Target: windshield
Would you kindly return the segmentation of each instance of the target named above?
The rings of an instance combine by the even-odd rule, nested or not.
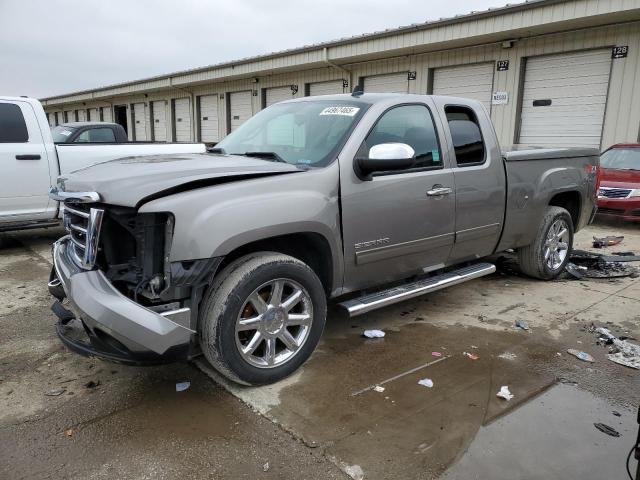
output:
[[[284,161],[288,163],[316,167],[325,166],[333,160],[346,140],[348,135],[362,116],[368,106],[361,103],[345,101],[310,101],[276,104],[262,111],[250,119],[216,145],[227,154],[245,155],[254,156],[273,161]]]
[[[68,142],[69,136],[73,133],[75,129],[70,127],[60,125],[51,129],[52,134],[54,143],[63,143]]]
[[[607,169],[630,170],[640,170],[640,148],[615,148],[608,150],[601,155],[601,167]]]

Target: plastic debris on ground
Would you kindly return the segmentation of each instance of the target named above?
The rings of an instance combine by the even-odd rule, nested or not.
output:
[[[498,393],[497,392],[497,397],[505,399],[506,401],[510,401],[514,396],[509,390],[508,386],[502,386]]]
[[[606,434],[613,437],[620,437],[620,433],[613,428],[605,424],[601,423],[594,423],[594,425],[597,429]]]
[[[463,355],[467,357],[472,360],[478,360],[479,358],[479,356],[475,354],[467,352],[463,352]]]
[[[430,354],[434,357],[442,357],[442,353],[440,352],[435,351]]]
[[[349,465],[343,468],[346,474],[354,480],[363,480],[364,478],[364,472],[362,468],[358,465]]]
[[[568,349],[567,352],[568,353],[583,361],[589,362],[592,363],[595,361],[592,356],[585,352],[574,349]]]
[[[385,332],[381,330],[373,329],[371,330],[365,330],[363,333],[364,336],[368,338],[382,338],[385,336]]]
[[[594,330],[599,336],[598,341],[610,346],[609,353],[606,357],[610,360],[621,365],[636,369],[640,369],[640,346],[629,342],[613,335],[609,329],[603,327],[599,327]]]
[[[269,470],[270,466],[269,467],[269,462],[266,462],[263,466],[263,471],[266,472]]]
[[[513,353],[509,352],[505,352],[499,355],[498,354],[498,358],[509,360],[513,360],[517,358],[517,355]]]
[[[517,320],[515,323],[515,327],[518,328],[525,330],[529,330],[529,327],[526,321],[521,320]]]
[[[66,392],[66,388],[62,388],[60,389],[52,390],[45,393],[44,395],[49,396],[59,396]]]
[[[434,384],[432,380],[428,378],[426,378],[419,381],[418,380],[418,384],[426,387],[431,388],[435,385]]]
[[[385,391],[385,387],[384,387],[377,385],[375,386],[374,386],[373,390],[379,393],[381,393]]]
[[[618,255],[604,255],[597,253],[580,250],[574,250],[571,254],[570,259],[565,268],[568,273],[575,278],[579,279],[588,278],[612,278],[633,277],[638,275],[638,269],[633,266],[628,264],[634,257]]]
[[[187,390],[190,386],[190,382],[179,382],[177,383],[176,384],[176,392],[181,392]]]
[[[73,429],[69,429],[65,431],[65,435],[68,437],[73,437],[75,433]]]
[[[615,236],[597,237],[593,236],[593,248],[602,248],[617,245],[621,243],[624,240],[624,236]]]

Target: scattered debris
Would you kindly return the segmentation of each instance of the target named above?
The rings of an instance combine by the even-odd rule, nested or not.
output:
[[[513,360],[517,358],[517,355],[513,353],[509,352],[505,352],[499,355],[498,354],[498,358],[509,360]]]
[[[176,383],[176,392],[180,392],[185,391],[190,387],[190,382],[186,381],[188,382],[182,382]]]
[[[426,387],[431,388],[435,385],[434,384],[432,380],[428,378],[426,378],[419,381],[418,384]]]
[[[565,270],[572,276],[579,279],[588,278],[617,278],[637,275],[638,271],[635,267],[624,264],[636,257],[622,256],[608,256],[597,253],[580,250],[575,250],[571,253],[570,262],[566,265]]]
[[[617,411],[612,411],[612,414],[617,417],[621,417],[621,413]]]
[[[601,423],[594,423],[594,425],[597,429],[606,434],[613,437],[620,437],[620,433],[611,427],[605,424]]]
[[[467,352],[463,352],[463,355],[466,356],[472,360],[478,360],[479,358],[479,356],[475,354]]]
[[[364,472],[362,468],[358,465],[347,465],[344,469],[345,473],[354,480],[363,480],[364,478]]]
[[[599,238],[594,236],[593,239],[593,248],[602,248],[617,245],[621,243],[624,239],[624,236],[608,236]]]
[[[470,348],[473,349],[478,349],[479,347],[475,345],[470,345]]]
[[[95,381],[92,380],[84,384],[84,387],[90,389],[95,388],[100,385],[100,381],[99,380]]]
[[[515,397],[514,396],[509,390],[508,386],[502,386],[498,393],[496,395],[500,398],[502,398],[508,401]]]
[[[379,393],[381,393],[385,391],[385,387],[379,386],[381,385],[377,385],[375,386],[374,386],[373,390]]]
[[[264,472],[268,472],[270,465],[269,467],[269,462],[266,462],[263,466],[263,470]]]
[[[435,351],[430,354],[434,357],[441,357],[443,353]]]
[[[585,352],[574,349],[568,349],[567,352],[568,353],[583,361],[589,362],[592,363],[595,361],[592,356]]]
[[[66,392],[66,388],[63,387],[63,388],[47,391],[44,395],[49,396],[59,396]]]
[[[595,330],[599,335],[598,341],[611,346],[608,356],[608,359],[621,365],[636,369],[640,369],[640,346],[631,343],[626,340],[623,340],[613,335],[609,329],[603,327],[595,328]]]
[[[363,333],[364,336],[368,338],[382,338],[385,336],[385,332],[381,330],[371,329],[373,330],[365,330]]]
[[[73,437],[75,433],[73,429],[69,429],[65,431],[65,435],[68,437],[72,438]]]
[[[521,320],[517,320],[515,323],[515,327],[518,328],[525,330],[529,330],[529,327],[526,321]]]

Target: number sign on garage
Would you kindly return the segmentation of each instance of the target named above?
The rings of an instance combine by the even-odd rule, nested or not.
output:
[[[611,65],[611,50],[585,51],[529,58],[526,62],[522,99],[519,143],[530,145],[570,146],[600,147]]]
[[[207,95],[199,97],[200,141],[210,143],[219,141],[218,99],[218,95]]]
[[[364,77],[364,92],[371,93],[408,93],[408,72],[400,72],[402,73],[397,73]]]
[[[229,94],[229,115],[230,119],[229,126],[229,131],[233,131],[239,127],[243,123],[252,116],[252,95],[251,91],[242,91],[240,92],[233,92]]]
[[[164,100],[151,102],[152,116],[151,123],[152,121],[153,140],[155,141],[162,142],[167,140],[166,104]]]
[[[433,94],[438,95],[455,96],[477,100],[483,103],[487,111],[491,111],[494,68],[494,62],[486,63],[437,68],[434,70],[433,81]]]
[[[174,137],[176,142],[191,142],[191,123],[190,102],[189,98],[174,99]]]

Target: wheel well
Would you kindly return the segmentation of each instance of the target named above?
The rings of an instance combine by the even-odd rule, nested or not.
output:
[[[316,274],[322,283],[326,293],[330,294],[333,287],[333,266],[330,246],[325,238],[320,234],[309,232],[304,232],[267,238],[241,246],[227,254],[218,269],[220,271],[233,261],[241,257],[254,252],[267,251],[276,252],[289,255],[300,260],[309,266]]]
[[[576,191],[570,191],[557,194],[550,199],[549,205],[561,207],[568,211],[572,219],[574,225],[574,229],[578,229],[578,224],[580,217],[581,201],[580,194]]]

